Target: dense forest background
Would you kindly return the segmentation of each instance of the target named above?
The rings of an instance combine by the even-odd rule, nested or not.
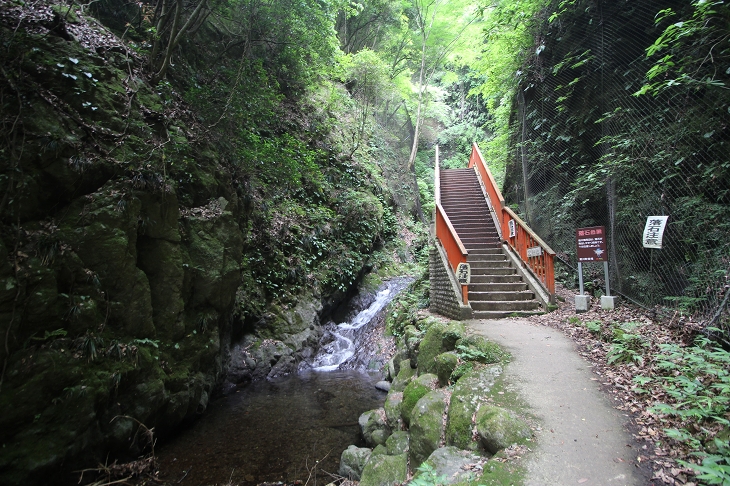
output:
[[[575,286],[574,228],[602,224],[608,228],[612,288],[639,304],[715,327],[727,340],[730,252],[730,163],[728,159],[730,7],[718,1],[507,0],[491,2],[459,0],[220,0],[94,1],[87,4],[0,0],[0,138],[0,357],[0,442],[17,444],[0,455],[0,476],[7,485],[36,480],[62,466],[69,470],[111,453],[129,452],[129,436],[138,420],[163,435],[203,411],[232,366],[232,351],[238,342],[262,351],[275,339],[274,370],[290,371],[317,342],[319,318],[333,314],[356,289],[400,273],[423,274],[433,200],[434,146],[439,144],[443,167],[464,167],[473,141],[478,142],[510,205],[560,254],[562,282]],[[641,248],[643,225],[649,215],[670,216],[663,250]],[[601,292],[602,273],[589,268],[591,292]]]

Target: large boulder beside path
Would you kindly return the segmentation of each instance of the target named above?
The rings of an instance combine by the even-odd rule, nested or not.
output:
[[[438,389],[429,392],[418,401],[411,414],[410,433],[410,455],[412,468],[426,460],[433,451],[439,447],[444,431],[444,422],[443,417],[447,407],[448,393],[442,389]]]
[[[532,433],[528,424],[510,411],[493,405],[482,405],[476,415],[476,426],[479,437],[482,444],[487,451],[493,454],[516,443],[522,443],[531,437]]]
[[[469,450],[475,451],[480,449],[480,443],[472,439],[472,431],[474,427],[473,418],[480,404],[485,401],[497,378],[501,374],[502,368],[498,364],[490,367],[474,369],[461,377],[454,387],[451,397],[445,434],[446,444]]]

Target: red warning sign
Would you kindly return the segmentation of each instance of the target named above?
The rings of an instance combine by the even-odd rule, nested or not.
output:
[[[605,226],[596,226],[598,227],[581,228],[576,230],[577,248],[577,258],[578,262],[607,261],[606,240]]]

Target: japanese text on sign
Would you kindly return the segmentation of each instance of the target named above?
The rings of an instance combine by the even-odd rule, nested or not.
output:
[[[509,237],[512,238],[516,236],[516,223],[514,219],[510,219],[508,222],[509,233]]]
[[[606,242],[606,238],[605,226],[583,228],[576,230],[577,248],[577,258],[578,262],[607,261]]]
[[[461,263],[457,266],[456,275],[457,279],[461,285],[466,285],[470,284],[470,276],[471,278],[470,265],[467,263]]]
[[[663,233],[667,223],[668,216],[649,216],[644,229],[643,238],[643,246],[646,248],[662,249],[662,245]]]

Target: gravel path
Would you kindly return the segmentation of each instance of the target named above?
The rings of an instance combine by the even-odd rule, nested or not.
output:
[[[560,486],[575,485],[594,486],[609,485],[614,486],[644,485],[649,483],[634,463],[638,453],[636,444],[624,425],[629,418],[611,406],[610,400],[599,390],[599,383],[588,364],[575,352],[573,342],[554,329],[534,324],[526,319],[505,319],[501,320],[472,320],[467,323],[475,332],[499,343],[511,353],[513,358],[505,370],[506,381],[530,407],[530,412],[540,420],[541,430],[536,432],[536,445],[527,457],[527,475],[526,486]]]

